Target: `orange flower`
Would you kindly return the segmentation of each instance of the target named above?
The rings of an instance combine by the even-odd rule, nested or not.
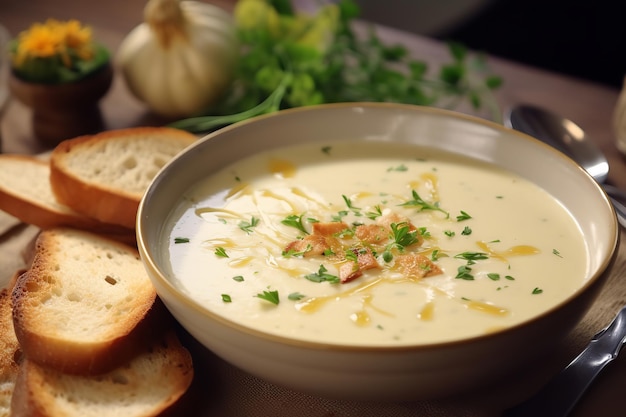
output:
[[[71,52],[75,54],[81,59],[88,60],[93,56],[92,37],[91,29],[83,26],[77,20],[71,20],[67,22],[63,22],[53,19],[48,19],[45,24],[37,23],[33,24],[28,30],[23,32],[19,35],[15,52],[13,59],[13,66],[20,67],[28,58],[52,58],[58,56],[66,67],[72,66]]]
[[[54,83],[63,83],[79,80],[103,67],[110,59],[109,51],[102,45],[94,41],[91,28],[83,25],[77,20],[60,21],[55,19],[49,19],[43,23],[33,23],[29,29],[22,32],[10,43],[12,70],[15,75],[24,80],[33,82]]]
[[[67,47],[75,50],[78,56],[82,59],[89,59],[93,56],[92,39],[92,33],[91,28],[82,26],[80,22],[76,20],[69,20],[64,27],[64,31],[65,43]]]

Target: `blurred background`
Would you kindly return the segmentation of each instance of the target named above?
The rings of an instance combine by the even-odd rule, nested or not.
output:
[[[361,7],[363,19],[444,40],[456,40],[475,50],[484,51],[505,58],[604,84],[621,88],[626,70],[626,1],[621,0],[356,0]]]

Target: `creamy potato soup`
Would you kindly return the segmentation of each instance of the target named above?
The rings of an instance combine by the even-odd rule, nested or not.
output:
[[[488,164],[407,144],[347,141],[324,145],[308,144],[268,151],[235,163],[209,177],[187,191],[179,207],[173,211],[165,236],[173,281],[205,308],[239,324],[278,335],[326,343],[388,346],[442,342],[490,333],[526,320],[555,305],[581,287],[586,276],[588,254],[580,231],[570,214],[546,192],[521,177]]]

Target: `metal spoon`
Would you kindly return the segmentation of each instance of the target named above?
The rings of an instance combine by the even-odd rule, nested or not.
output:
[[[534,137],[552,146],[565,154],[575,161],[600,183],[612,202],[616,212],[619,223],[626,228],[626,206],[621,202],[626,200],[626,192],[608,184],[604,184],[608,176],[609,166],[607,159],[600,149],[592,142],[581,128],[572,121],[540,108],[528,105],[516,105],[505,116],[505,125],[509,127]]]
[[[532,397],[516,406],[504,411],[501,417],[566,417],[570,413],[594,380],[606,366],[616,358],[626,341],[626,307],[623,307],[609,325],[594,336],[588,345],[567,367],[551,380]]]
[[[503,417],[522,417],[529,416],[564,417],[570,413],[594,380],[607,364],[615,359],[626,342],[626,307],[623,307],[609,325],[594,336],[586,348],[562,371],[532,397],[524,402],[504,412]],[[505,117],[505,122],[508,126],[533,136],[555,147],[576,161],[585,169],[601,184],[605,181],[608,175],[609,166],[605,157],[595,145],[587,139],[583,130],[572,122],[538,108],[524,105],[513,108]],[[626,201],[626,194],[613,186],[602,185],[614,204],[619,222],[626,228],[626,208],[617,198]]]

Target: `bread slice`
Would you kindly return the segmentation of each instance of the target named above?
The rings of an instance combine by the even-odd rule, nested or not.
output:
[[[18,279],[12,294],[14,330],[24,353],[30,360],[66,373],[85,374],[95,374],[108,371],[120,365],[142,348],[143,343],[162,327],[162,323],[155,324],[155,320],[163,320],[170,317],[161,303],[157,301],[155,289],[151,283],[135,248],[90,232],[67,228],[56,228],[42,231],[37,238],[33,261],[29,270]]]
[[[0,417],[6,417],[10,416],[11,401],[17,378],[21,354],[18,342],[13,328],[11,299],[10,295],[14,284],[18,276],[25,272],[24,270],[18,270],[15,274],[6,287],[0,290]]]
[[[51,153],[51,174],[50,179],[53,191],[59,201],[87,216],[103,222],[117,224],[134,229],[138,207],[142,197],[155,175],[171,158],[196,141],[196,136],[185,131],[164,127],[140,127],[107,131],[96,135],[79,137],[61,142]]]
[[[179,401],[190,385],[193,378],[193,367],[190,354],[180,343],[173,330],[164,339],[131,359],[128,363],[105,374],[94,376],[80,376],[65,374],[49,368],[43,367],[27,359],[21,365],[13,397],[12,410],[14,417],[30,417],[151,417],[161,415]]]
[[[50,180],[50,167],[49,162],[31,155],[5,154],[0,154],[0,209],[19,219],[23,222],[44,229],[65,226],[88,230],[119,237],[124,241],[130,241],[134,236],[134,229],[103,223],[79,213],[67,206],[58,202],[52,191]]]

